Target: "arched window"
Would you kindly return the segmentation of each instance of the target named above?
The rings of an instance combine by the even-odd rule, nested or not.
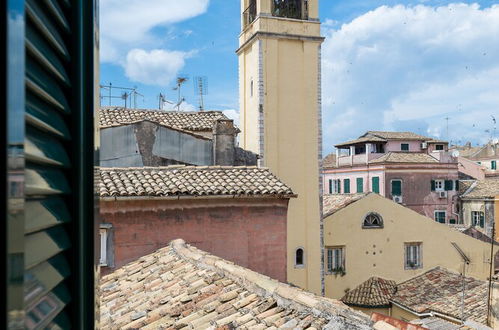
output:
[[[298,267],[304,266],[304,252],[303,248],[297,248],[295,254],[295,266]]]
[[[381,216],[379,214],[371,212],[372,213],[367,214],[364,218],[362,227],[365,228],[383,228],[383,220]]]

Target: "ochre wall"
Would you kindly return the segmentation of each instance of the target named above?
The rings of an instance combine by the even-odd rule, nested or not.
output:
[[[326,275],[326,297],[341,299],[347,289],[353,289],[371,277],[376,276],[399,283],[409,279],[437,266],[443,267],[455,272],[462,272],[463,259],[451,243],[455,242],[472,261],[466,268],[466,275],[483,280],[487,279],[489,272],[490,245],[486,243],[461,233],[443,224],[438,223],[411,210],[376,194],[371,194],[366,197],[338,211],[325,219],[324,226],[325,246],[345,246],[345,275]],[[422,242],[422,268],[416,269],[404,269],[404,246],[406,242]],[[362,221],[367,213],[376,212],[382,216],[385,226],[381,229],[362,229]]]
[[[286,281],[286,229],[287,199],[212,199],[176,200],[100,201],[101,222],[112,224],[115,266],[116,268],[165,246],[172,240],[180,238],[202,250],[281,281]]]
[[[288,281],[315,293],[321,293],[320,204],[319,177],[319,154],[320,132],[319,121],[320,105],[319,94],[320,81],[319,60],[321,39],[320,34],[320,25],[318,21],[306,21],[260,16],[240,34],[239,73],[241,124],[241,147],[263,154],[263,165],[270,168],[274,174],[291,187],[299,197],[290,201],[288,216],[288,248],[287,253]],[[258,99],[248,97],[251,77],[255,77],[255,72],[260,72],[256,84],[262,89]],[[305,249],[305,267],[294,267],[294,253],[299,246]],[[312,17],[318,17],[318,0],[309,1]],[[260,106],[263,114],[263,122],[259,122]],[[262,12],[268,9],[262,1]],[[256,31],[262,33],[255,36]],[[263,141],[259,138],[263,133]]]

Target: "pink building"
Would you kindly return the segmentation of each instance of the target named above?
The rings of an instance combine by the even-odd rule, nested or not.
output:
[[[409,132],[387,132],[369,131],[357,139],[336,145],[336,155],[326,157],[327,161],[323,161],[323,176],[325,193],[334,194],[345,194],[363,192],[374,192],[391,199],[419,213],[442,223],[456,224],[461,222],[457,208],[459,180],[457,159],[448,152],[448,143]]]

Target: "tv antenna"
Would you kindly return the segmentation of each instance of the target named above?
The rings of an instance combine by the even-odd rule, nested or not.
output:
[[[109,85],[100,85],[101,93],[100,94],[101,106],[102,104],[102,100],[107,98],[109,101],[109,106],[112,106],[112,99],[120,99],[125,101],[125,108],[127,108],[128,102],[128,97],[130,97],[130,107],[133,99],[133,107],[137,109],[137,96],[145,97],[137,91],[137,86],[132,87],[134,88],[114,86],[110,81]],[[114,90],[121,92],[117,95],[113,95]],[[107,95],[104,95],[103,90],[108,92]]]
[[[207,78],[203,76],[199,76],[194,78],[194,90],[196,95],[198,95],[199,99],[199,109],[200,111],[204,111],[204,100],[203,96],[208,94],[208,85]]]
[[[449,119],[451,118],[447,117],[445,118],[446,122],[446,138],[448,142],[449,140]]]
[[[176,87],[175,87],[172,89],[178,91],[178,100],[176,105],[175,106],[179,112],[181,103],[185,101],[185,98],[181,96],[181,89],[182,85],[188,81],[188,77],[184,75],[182,76],[178,76],[176,80]]]
[[[167,97],[161,93],[160,92],[158,99],[159,97],[159,110],[163,110],[163,107],[165,103],[172,104],[174,103],[169,101],[165,98]]]

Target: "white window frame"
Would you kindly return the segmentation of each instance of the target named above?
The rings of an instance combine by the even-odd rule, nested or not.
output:
[[[435,180],[434,179],[435,185],[435,191],[445,191],[445,180],[439,179]]]
[[[109,258],[110,254],[108,250],[110,234],[110,229],[111,231],[112,225],[110,224],[100,224],[99,234],[100,242],[100,254],[99,265],[104,267],[109,266]]]
[[[437,213],[444,213],[444,223],[447,223],[447,211],[445,210],[435,210],[434,213],[434,220],[439,223],[441,223],[441,222],[437,220]]]
[[[482,227],[481,227],[480,222],[481,215],[483,214],[483,215],[485,219],[485,213],[482,211],[471,211],[471,216],[472,226],[478,227],[484,228]],[[475,217],[478,216],[478,218]],[[484,225],[485,227],[485,222]]]
[[[326,248],[326,254],[325,252],[326,262],[326,273],[330,274],[346,273],[345,260],[345,246],[332,246]]]
[[[423,260],[422,251],[422,242],[412,242],[408,243],[404,243],[404,269],[409,270],[418,269],[423,267],[423,265],[422,258]],[[410,261],[414,264],[413,266],[409,265],[409,261]],[[408,259],[410,258],[411,260]]]

